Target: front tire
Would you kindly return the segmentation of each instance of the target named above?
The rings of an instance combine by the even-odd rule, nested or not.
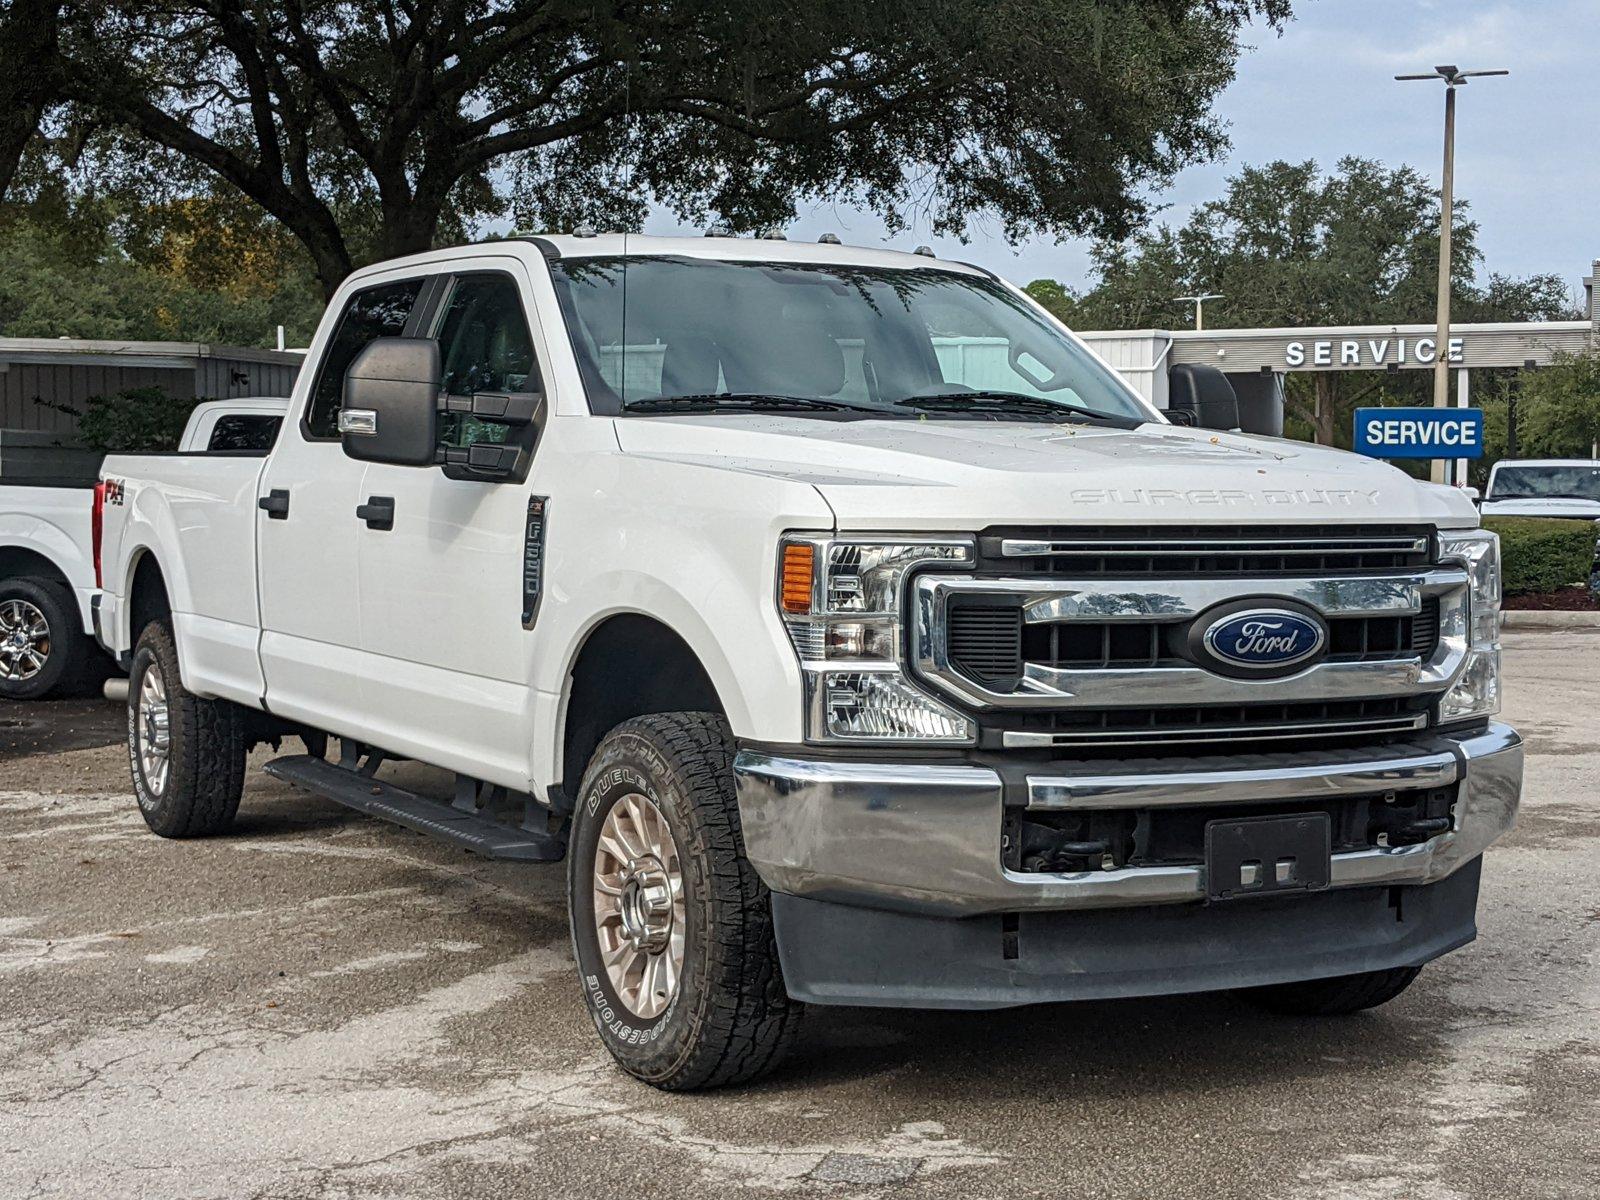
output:
[[[704,712],[647,715],[617,726],[602,740],[585,774],[568,855],[568,883],[573,945],[586,1002],[603,1043],[625,1072],[666,1090],[689,1090],[748,1082],[777,1066],[797,1034],[803,1008],[784,989],[773,931],[770,895],[745,857],[733,782],[731,734],[723,717]]]
[[[142,815],[153,832],[168,838],[198,837],[222,832],[233,823],[242,792],[246,750],[239,708],[229,702],[197,698],[183,687],[172,631],[163,620],[148,624],[139,639],[132,659],[128,696],[128,745],[133,782]]]
[[[1420,967],[1403,967],[1344,976],[1265,986],[1248,990],[1245,994],[1253,1003],[1270,1011],[1285,1015],[1319,1017],[1348,1015],[1384,1004],[1400,995],[1420,973]]]

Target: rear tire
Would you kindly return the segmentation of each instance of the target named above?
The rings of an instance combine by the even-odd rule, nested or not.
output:
[[[568,882],[573,946],[586,1001],[603,1044],[626,1072],[663,1090],[692,1090],[747,1082],[775,1068],[790,1047],[799,1029],[803,1006],[786,995],[774,937],[769,893],[745,857],[732,773],[733,741],[724,718],[708,713],[669,713],[636,718],[616,727],[600,742],[583,780],[568,857]]]
[[[0,698],[11,700],[36,700],[77,683],[91,655],[88,640],[83,634],[76,599],[68,587],[52,579],[32,576],[18,576],[0,580]]]
[[[133,656],[128,695],[128,745],[132,778],[140,809],[150,829],[162,837],[179,838],[204,836],[224,831],[234,819],[242,792],[246,749],[241,711],[228,701],[199,699],[183,687],[172,631],[163,620],[150,623],[140,636]]]
[[[1247,990],[1244,994],[1252,1002],[1271,1011],[1286,1015],[1321,1017],[1348,1015],[1384,1004],[1400,995],[1419,975],[1421,967],[1405,967],[1344,976],[1274,985]]]

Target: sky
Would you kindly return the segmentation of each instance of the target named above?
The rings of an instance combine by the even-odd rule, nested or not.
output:
[[[1178,225],[1191,208],[1222,193],[1227,177],[1246,164],[1314,159],[1325,167],[1350,154],[1416,166],[1437,183],[1441,166],[1443,85],[1393,82],[1394,74],[1424,72],[1444,63],[1465,69],[1508,68],[1511,76],[1474,81],[1457,94],[1456,193],[1479,224],[1485,269],[1513,275],[1556,272],[1581,296],[1581,280],[1600,253],[1600,0],[1297,0],[1295,18],[1280,35],[1263,26],[1248,30],[1235,81],[1218,98],[1215,111],[1228,125],[1232,145],[1222,161],[1188,169],[1153,199],[1167,207],[1155,220]],[[993,225],[974,224],[967,242],[932,237],[926,224],[890,238],[872,215],[828,205],[803,211],[787,235],[810,240],[830,230],[849,243],[907,249],[926,242],[941,256],[977,263],[1019,283],[1048,276],[1078,287],[1087,283],[1087,244],[1036,239],[1010,247]],[[646,223],[649,233],[683,232],[672,216],[659,213]]]

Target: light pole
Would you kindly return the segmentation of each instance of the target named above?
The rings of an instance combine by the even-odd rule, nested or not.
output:
[[[1437,408],[1448,407],[1449,340],[1453,205],[1455,91],[1472,77],[1508,75],[1510,71],[1502,69],[1463,72],[1455,65],[1435,66],[1433,74],[1395,75],[1397,81],[1442,79],[1446,86],[1443,169],[1441,193],[1441,223],[1438,273],[1433,405]],[[1434,482],[1445,482],[1445,460],[1434,459],[1430,473]]]
[[[1174,297],[1175,302],[1193,303],[1195,306],[1194,327],[1197,332],[1203,330],[1203,305],[1205,301],[1223,298],[1223,294],[1217,293],[1209,293],[1207,294]]]

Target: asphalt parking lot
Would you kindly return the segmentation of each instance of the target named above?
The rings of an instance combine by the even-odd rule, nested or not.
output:
[[[147,834],[128,788],[117,705],[0,706],[0,1196],[293,1198],[378,1196],[713,1197],[745,1195],[1424,1198],[1600,1195],[1600,629],[1508,634],[1506,714],[1530,740],[1528,787],[1519,829],[1487,857],[1478,942],[1434,965],[1402,999],[1371,1015],[1324,1023],[1261,1016],[1224,995],[965,1015],[814,1009],[796,1055],[778,1076],[750,1089],[695,1096],[663,1095],[620,1076],[599,1048],[578,995],[566,941],[561,868],[485,863],[251,775],[236,831],[225,838],[178,844]]]

